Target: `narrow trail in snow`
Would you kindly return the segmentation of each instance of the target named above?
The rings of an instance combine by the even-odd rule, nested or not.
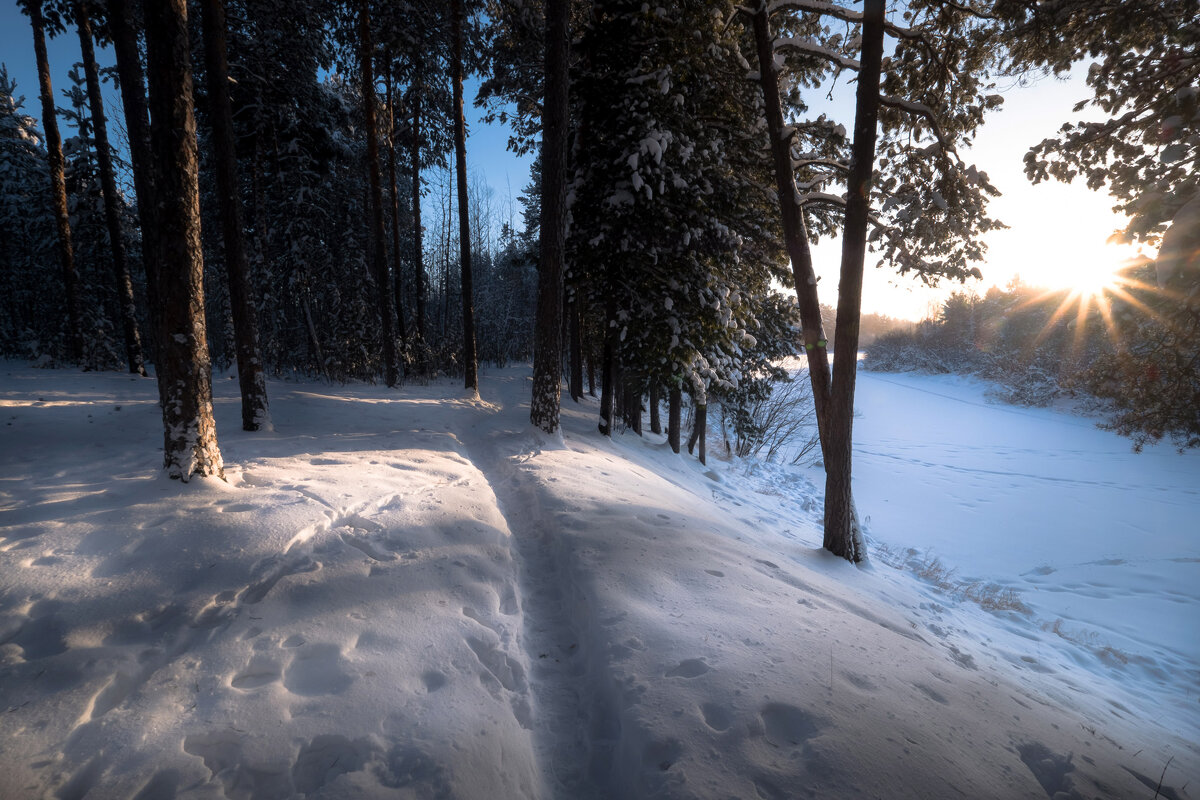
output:
[[[595,711],[603,706],[591,659],[599,655],[584,651],[585,610],[561,556],[553,525],[553,511],[546,508],[536,479],[519,465],[531,452],[508,454],[506,444],[516,444],[520,434],[484,422],[476,423],[462,440],[473,463],[490,485],[512,536],[524,624],[524,642],[530,667],[530,681],[534,699],[534,740],[546,800],[598,800],[609,795],[605,790],[615,735]],[[500,413],[487,421],[501,419]]]

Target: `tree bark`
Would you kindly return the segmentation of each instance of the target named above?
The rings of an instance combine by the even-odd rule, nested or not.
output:
[[[93,44],[91,23],[85,3],[80,0],[76,0],[73,7],[80,42],[102,191],[106,226],[110,245],[110,253],[115,289],[120,310],[127,364],[130,374],[146,375],[141,335],[118,207],[118,193],[107,132],[106,120]]]
[[[421,79],[420,62],[418,61],[414,83],[411,90],[412,102],[412,116],[410,150],[410,168],[412,176],[411,196],[412,200],[414,285],[416,318],[416,365],[419,373],[425,375],[428,371],[426,347],[426,278],[423,259],[423,238],[421,202],[421,173],[420,150],[421,118]]]
[[[138,49],[137,34],[130,19],[130,9],[127,0],[107,0],[108,24],[115,55],[137,201],[137,209],[142,238],[142,259],[147,285],[147,301],[150,323],[150,337],[153,348],[153,360],[156,365],[164,348],[158,338],[161,327],[161,313],[158,305],[159,291],[159,270],[156,260],[158,231],[152,167],[153,157],[150,148],[149,120],[145,90],[144,73]],[[155,376],[159,383],[160,396],[165,396],[161,370],[155,369]]]
[[[224,476],[212,412],[211,371],[204,318],[203,265],[200,237],[197,142],[194,115],[186,0],[144,0],[149,81],[149,104],[157,213],[156,260],[162,271],[158,289],[161,315],[159,370],[164,428],[164,464],[169,476],[186,482],[193,476]]]
[[[474,317],[472,263],[465,139],[465,125],[463,91],[464,61],[463,49],[464,27],[464,15],[463,0],[451,0],[452,34],[452,70],[454,117],[454,129],[459,228],[460,269],[462,317],[464,388],[478,393],[478,363]]]
[[[836,325],[835,355],[828,426],[828,443],[825,453],[826,485],[824,531],[824,548],[855,563],[865,559],[863,538],[852,504],[852,433],[863,275],[872,178],[878,127],[879,93],[885,7],[884,0],[864,0],[861,65],[858,76],[854,137],[847,189],[847,204],[842,236],[842,253]]]
[[[652,380],[650,384],[649,391],[650,424],[651,432],[657,434],[661,435],[662,431],[660,409],[661,400],[660,385],[657,380]]]
[[[826,445],[829,400],[831,391],[831,379],[826,340],[822,325],[816,278],[809,241],[793,175],[789,139],[785,128],[767,7],[765,1],[752,18],[760,70],[760,84],[763,94],[786,249],[791,261],[801,320],[803,339],[823,452]]]
[[[206,65],[208,74],[213,153],[224,248],[224,258],[233,323],[240,392],[243,430],[254,431],[269,425],[269,409],[263,365],[260,350],[257,318],[248,281],[249,268],[244,235],[243,214],[237,177],[237,165],[231,103],[228,91],[229,78],[226,51],[224,0],[202,0],[202,27]]]
[[[531,422],[549,434],[558,429],[561,404],[563,264],[565,244],[565,201],[569,81],[568,70],[569,25],[567,0],[547,0],[545,19],[545,94],[543,119],[542,168],[542,199],[540,225],[540,257],[531,408]],[[607,425],[603,417],[599,429],[608,436],[611,431],[611,397]]]
[[[405,347],[408,339],[404,315],[404,296],[402,266],[399,209],[399,194],[396,171],[395,127],[393,84],[392,77],[392,64],[389,54],[385,78],[385,89],[387,97],[388,117],[388,174],[390,196],[393,260],[392,258],[394,301],[398,334],[402,347]]]
[[[601,386],[599,430],[601,434],[612,437],[616,408],[617,361],[616,304],[611,295],[606,302],[606,306],[603,349],[601,364]]]
[[[385,241],[376,106],[376,95],[372,61],[373,53],[368,0],[359,0],[359,51],[364,111],[364,123],[367,140],[367,164],[369,193],[370,253],[370,264],[376,283],[378,312],[380,317],[385,373],[385,382],[388,387],[396,386],[399,380],[389,283],[385,252]]]
[[[579,304],[573,296],[566,307],[569,320],[569,341],[568,345],[570,365],[569,384],[569,390],[572,400],[577,403],[581,401],[583,396],[583,366],[581,320]]]
[[[673,379],[668,395],[668,431],[667,436],[669,445],[675,454],[679,454],[681,447],[681,418],[682,392],[677,381]]]
[[[65,183],[62,143],[58,127],[45,39],[45,23],[42,13],[42,0],[28,0],[26,6],[31,22],[38,71],[43,127],[46,142],[47,158],[51,181],[51,200],[56,223],[58,253],[66,296],[67,338],[68,357],[77,363],[83,358],[83,345],[78,278],[74,257]]]

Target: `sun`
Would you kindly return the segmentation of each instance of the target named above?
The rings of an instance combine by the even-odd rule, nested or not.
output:
[[[1120,287],[1123,281],[1121,272],[1126,265],[1109,261],[1101,261],[1081,260],[1068,267],[1061,270],[1059,277],[1064,287],[1070,290],[1073,295],[1085,300],[1101,297]]]

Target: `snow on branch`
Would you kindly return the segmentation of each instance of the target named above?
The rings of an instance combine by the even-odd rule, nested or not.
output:
[[[795,10],[829,16],[851,23],[860,23],[862,19],[862,13],[822,0],[775,0],[768,5],[768,13],[773,13],[780,10]],[[884,31],[895,38],[906,39],[920,39],[921,35],[912,29],[889,22],[884,22]]]
[[[831,62],[843,68],[857,72],[860,68],[860,62],[856,60],[840,54],[809,39],[789,38],[775,39],[773,46],[775,51],[795,51],[803,54],[815,56]]]
[[[954,144],[947,138],[935,112],[928,106],[922,103],[892,96],[881,95],[879,99],[881,105],[890,108],[922,117],[928,121],[934,135],[944,152],[953,155],[957,160],[957,153]]]

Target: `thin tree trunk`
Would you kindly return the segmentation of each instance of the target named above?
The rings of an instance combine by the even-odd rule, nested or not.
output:
[[[118,193],[107,132],[106,120],[93,44],[91,23],[86,6],[81,0],[75,0],[74,9],[84,68],[103,197],[106,227],[109,235],[111,263],[118,303],[120,309],[127,364],[130,373],[145,376],[144,356],[133,289],[122,231],[118,203]]]
[[[617,341],[615,320],[616,314],[616,305],[611,293],[606,303],[605,328],[601,369],[601,389],[599,430],[602,435],[612,436],[615,417],[616,403]]]
[[[760,71],[760,84],[763,94],[786,249],[791,261],[800,314],[804,342],[823,452],[826,445],[831,380],[826,341],[822,325],[816,278],[809,242],[792,170],[788,133],[785,128],[778,84],[778,68],[775,63],[767,6],[764,1],[752,19]]]
[[[41,0],[29,0],[26,7],[31,21],[38,72],[43,125],[51,183],[51,199],[56,222],[58,250],[66,297],[67,335],[67,350],[70,359],[78,363],[83,358],[83,345],[78,277],[74,257],[66,193],[62,144],[58,126],[45,39],[45,22],[43,17]]]
[[[661,400],[660,383],[656,380],[652,380],[650,384],[649,391],[650,427],[652,433],[662,435],[661,419],[660,410]]]
[[[144,0],[143,7],[146,26],[149,102],[157,211],[156,260],[162,270],[159,286],[161,321],[160,387],[167,389],[161,399],[164,427],[164,464],[169,476],[187,482],[193,475],[224,477],[212,412],[211,371],[204,318],[203,265],[200,237],[198,166],[186,0]]]
[[[541,208],[539,281],[535,331],[533,385],[531,404],[531,423],[551,434],[558,429],[561,399],[562,350],[561,331],[565,237],[565,198],[569,83],[568,68],[569,25],[567,0],[547,0],[545,19],[545,95],[543,120],[542,167],[542,204]],[[609,434],[611,426],[601,419],[601,433]]]
[[[257,317],[248,282],[249,268],[244,236],[243,214],[237,177],[237,165],[231,103],[228,91],[229,76],[226,54],[224,0],[202,0],[202,25],[206,66],[208,74],[213,151],[224,248],[224,258],[233,324],[240,392],[243,430],[254,431],[269,425],[269,406],[259,341]]]
[[[857,89],[854,137],[848,181],[847,202],[842,238],[843,243],[836,326],[835,357],[825,459],[826,477],[824,547],[831,552],[853,562],[860,562],[866,557],[863,539],[853,507],[851,488],[852,472],[852,429],[863,276],[871,186],[878,126],[879,86],[883,46],[884,0],[865,0],[862,31],[863,43]]]
[[[582,400],[583,392],[582,333],[579,303],[572,297],[567,308],[567,312],[569,319],[569,352],[570,364],[569,389],[572,400],[577,403]]]
[[[415,286],[417,370],[424,376],[428,371],[426,352],[426,280],[423,258],[423,241],[422,232],[420,139],[421,129],[421,93],[420,65],[418,61],[415,83],[412,89],[412,117],[410,151],[410,166],[412,177],[413,261]]]
[[[163,347],[158,338],[161,327],[161,315],[158,303],[159,270],[155,260],[157,230],[152,168],[153,159],[150,148],[149,121],[145,91],[144,74],[138,50],[137,34],[132,25],[128,0],[107,0],[108,26],[114,48],[137,201],[137,209],[142,238],[142,260],[146,278],[151,341],[153,345],[154,363],[158,363]],[[162,373],[156,367],[155,376],[161,385]],[[166,392],[160,384],[160,396]]]
[[[378,309],[381,325],[386,386],[395,387],[399,381],[391,301],[385,252],[385,242],[376,107],[376,94],[372,62],[373,48],[371,36],[368,0],[361,0],[359,9],[360,65],[367,145],[367,161],[369,196],[370,240],[370,261],[376,284]]]
[[[462,317],[464,388],[478,393],[478,364],[474,318],[470,228],[465,139],[465,124],[463,98],[463,74],[464,70],[463,39],[464,13],[463,0],[452,0],[451,6],[452,28],[452,74],[454,102],[454,135],[455,143],[459,230],[460,269]]]
[[[399,194],[397,182],[396,165],[394,99],[390,53],[387,57],[387,68],[385,72],[385,90],[387,95],[388,117],[388,162],[393,260],[393,286],[398,335],[403,348],[408,339],[404,315],[404,299],[399,212]]]
[[[681,447],[681,422],[682,392],[676,379],[672,379],[672,383],[668,395],[668,442],[674,454],[679,454]]]

